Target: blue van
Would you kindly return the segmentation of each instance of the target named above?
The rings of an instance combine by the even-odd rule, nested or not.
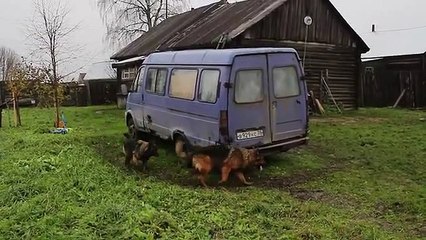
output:
[[[184,144],[191,144],[195,146],[223,145],[243,147],[256,147],[264,154],[282,151],[307,143],[308,137],[308,123],[307,90],[299,56],[294,49],[282,48],[247,48],[243,49],[208,50],[190,50],[154,53],[148,56],[139,70],[138,74],[129,91],[125,115],[126,124],[130,132],[154,135],[164,139],[171,139],[176,145],[176,152],[180,153]]]

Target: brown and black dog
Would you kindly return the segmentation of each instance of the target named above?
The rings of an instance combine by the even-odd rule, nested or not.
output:
[[[198,178],[203,186],[207,187],[206,180],[209,173],[213,170],[219,171],[221,175],[221,179],[219,184],[223,183],[227,181],[231,172],[235,172],[240,181],[247,185],[251,185],[252,183],[247,181],[243,172],[247,167],[253,166],[262,167],[265,163],[263,156],[260,155],[258,149],[232,148],[226,151],[224,147],[216,146],[211,146],[197,152],[192,155],[192,165],[198,173]]]
[[[144,171],[148,169],[147,163],[150,158],[154,156],[157,157],[159,156],[158,152],[158,148],[155,141],[151,141],[147,142],[142,140],[137,140],[136,138],[132,137],[127,133],[125,133],[124,136],[123,152],[125,155],[125,165],[127,166],[132,165],[139,168],[141,165]]]

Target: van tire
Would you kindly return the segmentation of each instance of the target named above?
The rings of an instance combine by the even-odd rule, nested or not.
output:
[[[138,139],[139,139],[139,135],[134,123],[134,121],[132,117],[129,117],[127,121],[127,123],[128,133],[129,133],[131,137]]]
[[[181,137],[177,137],[175,140],[175,152],[178,157],[182,159],[186,159],[188,155],[185,148],[185,142],[183,138]]]

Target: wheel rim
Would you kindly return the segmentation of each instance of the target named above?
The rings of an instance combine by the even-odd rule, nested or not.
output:
[[[136,136],[137,136],[135,127],[134,123],[132,119],[130,119],[128,123],[128,131],[131,136],[131,137],[136,138]]]

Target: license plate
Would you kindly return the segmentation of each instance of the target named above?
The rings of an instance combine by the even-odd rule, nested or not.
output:
[[[256,138],[265,136],[263,130],[251,130],[253,131],[237,132],[237,140],[242,140]]]

